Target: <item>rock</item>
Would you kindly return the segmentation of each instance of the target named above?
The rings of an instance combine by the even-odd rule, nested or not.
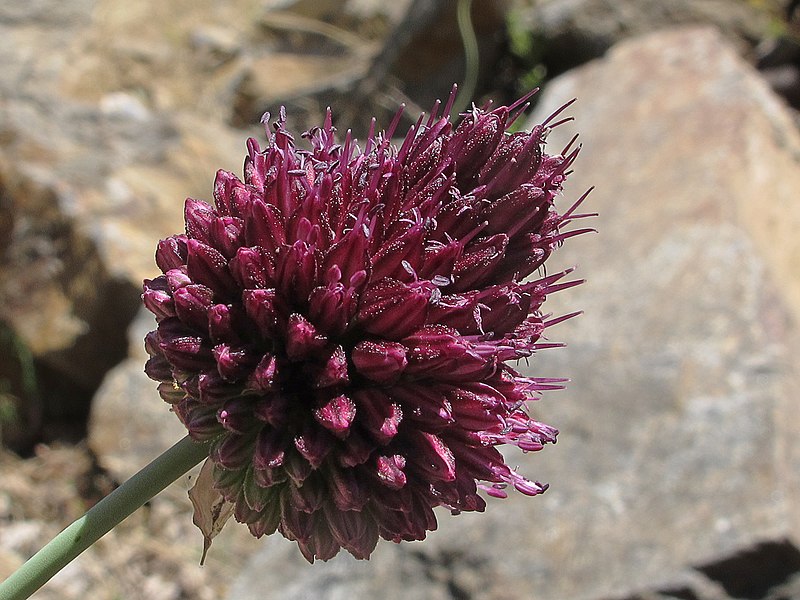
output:
[[[284,540],[268,539],[258,553],[253,556],[230,587],[226,599],[257,600],[263,597],[263,589],[274,589],[284,600],[300,600],[311,598],[322,600],[344,600],[350,598],[370,598],[377,597],[408,600],[448,600],[461,597],[452,592],[458,589],[449,585],[447,569],[433,563],[427,564],[425,555],[406,551],[403,547],[387,544],[380,545],[369,561],[358,561],[349,555],[342,554],[328,562],[310,565],[297,556],[297,550]],[[268,565],[270,570],[277,568],[282,569],[281,573],[264,573]]]
[[[234,30],[219,26],[208,25],[198,27],[191,32],[191,45],[194,50],[204,54],[210,68],[216,68],[236,57],[242,50],[241,43]]]
[[[163,115],[154,115],[131,96],[118,94],[93,107],[62,101],[55,96],[38,99],[50,110],[39,113],[24,98],[10,99],[4,107],[9,143],[0,144],[0,177],[7,231],[0,261],[0,320],[8,325],[34,358],[45,430],[50,422],[75,423],[73,438],[81,436],[91,397],[107,371],[126,356],[124,332],[140,304],[141,279],[154,273],[153,252],[158,239],[182,228],[182,199],[187,195],[210,197],[214,171],[220,167],[236,168],[229,158],[241,154],[243,136],[190,116],[175,116],[169,124]],[[38,430],[34,428],[25,431],[51,439],[64,432]],[[48,121],[63,123],[54,129]]]
[[[125,481],[168,448],[186,435],[186,429],[170,411],[170,407],[158,396],[155,383],[144,374],[143,366],[147,358],[143,345],[144,336],[155,327],[153,315],[142,308],[129,329],[130,356],[111,370],[106,376],[94,397],[88,429],[88,444],[96,456],[99,464],[118,482]]]
[[[64,16],[64,28],[54,28],[48,19],[36,20],[46,3],[41,0],[22,10],[0,13],[0,62],[8,66],[0,75],[0,207],[0,329],[14,342],[12,352],[4,352],[0,371],[4,406],[13,408],[13,419],[3,419],[3,443],[25,454],[36,440],[62,438],[76,441],[84,436],[90,400],[107,371],[126,356],[125,330],[140,305],[141,279],[154,273],[153,254],[157,240],[182,228],[182,201],[188,194],[209,198],[216,168],[237,169],[245,136],[219,123],[186,111],[169,113],[156,109],[145,94],[110,88],[92,98],[70,96],[71,87],[64,84],[82,65],[69,62],[75,45],[92,38],[88,33],[94,25],[90,19],[67,18],[67,8],[54,7],[55,14]]]
[[[792,267],[800,256],[794,232],[800,221],[794,198],[800,181],[800,138],[790,112],[712,30],[692,29],[661,33],[615,47],[608,58],[555,81],[537,111],[540,117],[575,95],[581,99],[573,110],[586,146],[570,185],[572,195],[594,183],[590,206],[600,212],[598,236],[574,241],[558,257],[566,264],[578,263],[589,283],[568,296],[551,298],[556,313],[582,306],[587,316],[563,325],[557,336],[571,341],[567,352],[541,353],[538,369],[568,373],[575,381],[560,400],[541,404],[542,415],[562,428],[561,444],[539,457],[543,478],[553,483],[552,495],[533,512],[536,521],[554,523],[554,543],[541,551],[539,562],[560,575],[548,597],[597,598],[686,587],[699,598],[708,597],[692,581],[699,574],[725,592],[724,598],[769,598],[796,573],[798,511],[792,500],[798,493],[797,405],[792,396],[797,377],[791,361],[798,344],[797,318],[800,313],[800,278]],[[565,143],[571,132],[556,130],[549,142]],[[741,596],[741,578],[761,585]]]
[[[344,10],[345,13],[361,21],[370,23],[380,18],[386,19],[390,23],[398,23],[402,18],[409,5],[411,0],[404,0],[388,3],[381,0],[346,0]]]
[[[619,41],[665,27],[692,24],[713,24],[741,50],[749,49],[752,44],[766,35],[772,22],[771,15],[763,5],[745,0],[675,0],[668,2],[653,0],[542,0],[514,14],[517,29],[530,31],[536,42],[535,51],[551,77],[601,55]]]
[[[800,32],[800,15],[797,3],[792,3],[793,9],[787,10],[788,14],[787,22],[781,29],[781,35],[765,38],[755,47],[756,65],[775,91],[787,100],[792,107],[796,109],[800,108],[800,43],[797,32]]]
[[[535,598],[542,600],[764,599],[795,598],[800,569],[800,509],[797,505],[800,452],[798,437],[797,370],[792,366],[799,348],[800,278],[792,267],[800,257],[796,192],[800,187],[800,136],[787,109],[714,29],[680,29],[623,42],[605,57],[551,83],[530,123],[538,122],[574,95],[580,99],[570,110],[577,123],[555,129],[547,142],[558,148],[578,129],[586,145],[568,187],[564,207],[591,185],[597,186],[584,207],[602,215],[593,223],[601,233],[572,240],[554,257],[563,265],[577,264],[587,284],[553,296],[544,306],[559,315],[580,308],[586,313],[548,332],[552,339],[569,341],[569,348],[540,352],[532,361],[531,373],[572,378],[567,391],[550,393],[532,408],[536,416],[561,428],[560,444],[513,460],[525,474],[552,484],[545,496],[532,499],[513,493],[507,500],[491,501],[485,515],[440,516],[440,529],[421,544],[380,544],[369,564],[341,556],[321,565],[306,566],[289,541],[270,538],[230,588],[228,599],[256,598],[266,588],[286,599],[365,597]]]
[[[30,24],[34,22],[44,26],[57,28],[68,27],[77,23],[88,23],[89,15],[94,0],[75,0],[57,3],[50,0],[33,0],[25,3],[4,3],[0,8],[0,25]]]
[[[244,530],[231,530],[225,538],[216,540],[203,569],[198,564],[202,549],[202,538],[192,522],[191,508],[186,492],[191,483],[185,476],[110,532],[70,564],[35,594],[35,598],[45,600],[79,600],[89,597],[100,600],[158,598],[190,598],[194,600],[214,600],[221,597],[234,570],[257,542]],[[46,446],[39,444],[32,458],[22,459],[0,449],[0,470],[4,476],[0,491],[0,580],[5,577],[96,501],[95,490],[84,488],[83,479],[92,478],[92,456],[85,446]]]

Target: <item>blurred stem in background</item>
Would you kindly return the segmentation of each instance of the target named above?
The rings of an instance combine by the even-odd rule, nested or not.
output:
[[[3,372],[0,372],[0,445],[12,447],[16,432],[18,438],[22,428],[30,429],[38,427],[38,419],[41,409],[41,399],[33,356],[25,343],[10,326],[0,322],[0,351],[8,360]],[[4,439],[3,432],[12,433],[11,440]]]
[[[457,15],[457,22],[464,49],[465,63],[465,74],[463,84],[460,88],[453,107],[453,116],[468,109],[474,98],[477,83],[479,68],[479,52],[477,40],[471,17],[472,0],[458,0]]]

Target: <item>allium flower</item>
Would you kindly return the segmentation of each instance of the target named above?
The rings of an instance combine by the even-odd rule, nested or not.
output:
[[[479,492],[503,498],[509,485],[530,496],[547,489],[508,467],[497,447],[506,443],[530,452],[556,440],[557,430],[530,418],[525,405],[543,390],[560,387],[562,380],[523,377],[508,364],[551,344],[540,342],[544,328],[568,316],[547,320],[539,310],[547,294],[577,284],[560,282],[563,272],[526,282],[562,240],[582,231],[562,232],[563,225],[577,216],[573,208],[560,215],[553,204],[578,149],[551,156],[541,148],[558,112],[531,132],[508,134],[506,129],[527,107],[523,99],[511,106],[474,108],[454,127],[448,118],[453,96],[440,117],[438,103],[428,118],[421,117],[397,148],[389,142],[400,113],[386,134],[370,133],[362,150],[347,133],[341,146],[335,142],[330,112],[323,126],[306,133],[312,150],[298,150],[281,114],[264,150],[250,138],[242,182],[230,172],[218,171],[214,187],[214,206],[188,198],[185,207],[186,233],[160,241],[155,259],[163,275],[144,282],[144,303],[157,317],[158,327],[145,338],[150,358],[145,369],[195,440],[210,440],[215,486],[235,507],[235,517],[257,537],[277,531],[297,543],[307,560],[330,559],[343,547],[357,558],[368,558],[380,536],[391,541],[421,540],[438,525],[432,508],[443,505],[453,511],[483,511],[486,504]]]

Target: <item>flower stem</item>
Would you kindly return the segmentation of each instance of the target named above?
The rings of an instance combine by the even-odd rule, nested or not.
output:
[[[208,454],[208,445],[194,442],[187,436],[178,442],[125,482],[60,533],[9,577],[0,584],[0,600],[24,600],[30,596],[77,556],[145,503],[205,458]]]
[[[457,7],[457,22],[463,45],[465,58],[465,76],[463,84],[459,91],[453,106],[453,116],[468,109],[471,101],[473,101],[476,89],[479,69],[479,49],[476,36],[471,17],[472,0],[459,0]]]

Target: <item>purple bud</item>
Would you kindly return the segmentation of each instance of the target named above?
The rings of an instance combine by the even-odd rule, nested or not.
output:
[[[172,379],[172,369],[171,365],[163,354],[159,351],[157,354],[151,355],[145,364],[145,372],[149,378],[158,381],[170,382]],[[183,396],[183,392],[181,392],[181,396]]]
[[[278,387],[278,383],[276,379],[277,369],[277,361],[274,355],[266,354],[261,359],[255,368],[248,382],[249,387],[258,391],[277,391]]]
[[[189,239],[188,244],[187,270],[189,277],[194,281],[202,284],[216,291],[217,295],[228,296],[236,290],[236,285],[228,269],[225,257],[215,249],[194,239]]]
[[[158,385],[158,392],[160,397],[169,404],[176,405],[186,400],[186,393],[173,382],[163,381]],[[146,366],[146,373],[153,378],[150,374]]]
[[[190,284],[176,290],[173,295],[174,301],[175,311],[179,319],[185,324],[199,332],[206,332],[208,329],[208,321],[207,312],[212,303],[213,297],[213,291],[204,285]]]
[[[359,391],[353,396],[361,418],[361,422],[367,431],[377,444],[386,445],[397,435],[399,426],[403,418],[403,413],[399,404],[392,402],[385,391],[374,388],[368,388]]]
[[[383,279],[364,293],[361,300],[361,308],[355,318],[368,333],[392,339],[401,338],[421,326],[425,321],[429,304],[436,288],[430,284],[409,285],[393,279]]]
[[[156,263],[163,274],[172,269],[178,268],[186,264],[188,250],[187,249],[186,236],[182,235],[176,235],[160,241],[158,245],[155,257]]]
[[[405,372],[419,376],[435,377],[443,381],[474,381],[491,374],[495,366],[477,353],[470,343],[463,339],[456,330],[438,325],[431,325],[423,328],[403,340],[404,345],[408,348],[408,365]]]
[[[513,189],[509,193],[488,205],[482,213],[480,217],[488,222],[485,232],[489,234],[505,233],[510,236],[521,230],[536,229],[536,224],[531,221],[542,221],[547,211],[545,192],[540,188],[529,184],[525,184]]]
[[[424,431],[416,431],[413,435],[416,452],[410,454],[407,458],[418,472],[422,473],[434,480],[447,482],[454,481],[456,477],[456,463],[452,452],[440,437]]]
[[[205,202],[199,201],[188,197],[185,202],[184,212],[186,227],[186,233],[188,238],[202,242],[207,244],[211,243],[210,234],[211,223],[217,216],[213,208]]]
[[[179,289],[193,283],[192,279],[188,276],[185,265],[177,268],[168,270],[165,275],[167,282],[168,288],[172,294]]]
[[[229,262],[230,273],[242,289],[273,288],[275,284],[275,258],[262,248],[241,247],[237,251],[235,257]]]
[[[244,347],[233,347],[227,344],[219,344],[213,348],[213,353],[219,374],[225,381],[234,382],[246,378],[249,373],[251,373],[261,358],[255,353]]]
[[[314,388],[323,388],[344,385],[349,383],[348,365],[346,354],[342,346],[337,346],[323,366],[314,376]]]
[[[364,226],[357,223],[354,228],[328,250],[322,265],[322,271],[326,272],[335,265],[339,271],[341,280],[347,282],[357,272],[365,270],[369,267],[369,260],[367,250],[368,244],[367,233]]]
[[[275,289],[258,289],[254,290],[244,290],[242,297],[243,303],[246,314],[252,320],[260,334],[266,339],[271,339],[275,337],[277,333],[278,321],[277,295]]]
[[[459,176],[459,184],[463,186],[472,183],[478,172],[503,138],[508,112],[504,106],[490,113],[475,111],[468,115],[464,119],[454,132],[448,148],[450,155],[454,158]]]
[[[326,499],[325,496],[325,489],[318,481],[316,477],[311,476],[303,482],[302,486],[288,486],[289,496],[288,501],[299,511],[310,514],[314,513],[322,508]]]
[[[490,283],[486,274],[491,274],[492,269],[503,260],[508,242],[508,237],[504,234],[497,234],[478,241],[468,246],[456,262],[453,273],[455,280],[454,284],[448,289],[452,291],[462,291],[482,287],[478,284]]]
[[[354,469],[332,469],[327,472],[330,483],[330,490],[336,508],[341,511],[361,511],[369,500],[369,496],[367,488]]]
[[[286,241],[284,229],[285,225],[283,216],[277,208],[260,200],[254,200],[252,206],[251,213],[245,217],[245,243],[250,247],[258,246],[274,257],[278,249],[285,245]]]
[[[412,420],[427,431],[441,431],[454,422],[452,415],[452,408],[449,401],[440,389],[422,385],[408,385],[404,386],[397,386],[389,390],[389,396],[402,407],[403,414],[407,420]]]
[[[209,238],[211,246],[218,249],[225,257],[229,259],[233,257],[242,243],[242,220],[234,217],[219,217],[212,220],[209,230]]]
[[[406,347],[396,342],[385,342],[362,341],[354,347],[351,357],[356,369],[367,378],[380,383],[393,383],[399,378],[408,363],[406,356]]]
[[[211,349],[205,345],[203,337],[197,334],[181,323],[175,318],[170,318],[159,322],[158,333],[160,342],[159,347],[169,362],[177,368],[184,371],[199,371],[209,367],[213,360]]]
[[[192,403],[190,397],[186,397],[172,408],[187,428],[189,434],[195,441],[206,441],[217,437],[224,431],[218,422],[216,416],[216,411],[212,408]]]
[[[327,455],[333,448],[333,439],[330,434],[326,430],[314,423],[309,422],[304,427],[302,433],[294,438],[294,446],[300,454],[310,465],[312,469],[318,469]]]
[[[243,391],[242,387],[239,385],[232,384],[222,378],[216,370],[210,370],[200,375],[198,379],[198,383],[197,398],[201,404],[209,406],[219,406],[229,400],[239,397]]]
[[[236,329],[242,328],[242,315],[240,314],[241,308],[233,305],[218,304],[209,307],[207,311],[208,332],[211,340],[216,343],[241,343],[241,337]]]
[[[216,464],[224,469],[233,470],[240,470],[253,460],[252,446],[253,444],[252,436],[236,434],[232,433],[221,437],[216,440],[210,452],[210,456]]]
[[[251,417],[252,411],[252,400],[245,398],[235,398],[226,402],[223,406],[217,413],[217,419],[222,426],[227,430],[236,434],[245,434],[252,426],[252,421]]]
[[[305,480],[311,473],[313,468],[308,459],[303,456],[295,449],[299,440],[300,444],[310,454],[314,449],[319,450],[323,448],[317,448],[312,444],[315,440],[312,434],[308,434],[307,438],[300,437],[295,439],[295,443],[287,447],[283,466],[286,474],[295,486],[301,486]]]
[[[300,361],[318,353],[325,347],[327,340],[306,318],[297,313],[293,313],[289,318],[286,331],[286,353],[288,358],[293,361]]]
[[[423,241],[426,232],[422,222],[417,222],[406,230],[403,234],[390,243],[383,246],[372,259],[372,275],[376,280],[388,277],[398,279],[408,278],[410,274],[403,265],[417,266],[422,265],[425,245]]]
[[[222,215],[239,217],[246,213],[247,209],[247,203],[240,204],[236,202],[237,192],[246,192],[242,183],[234,173],[220,169],[216,174],[214,184],[213,195],[216,208],[218,213]],[[246,193],[243,197],[247,198]]]
[[[167,282],[166,277],[162,275],[152,280],[144,279],[144,290],[142,296],[143,302],[146,308],[152,312],[159,321],[166,318],[175,316],[175,307],[169,289]]]
[[[297,241],[292,246],[282,248],[277,257],[275,281],[279,284],[278,290],[286,297],[297,303],[303,304],[307,303],[311,290],[315,287],[315,281],[318,275],[317,268],[317,258],[314,247],[309,245],[302,241]]]
[[[274,393],[266,393],[253,405],[253,416],[258,420],[268,424],[277,429],[284,428],[289,420],[287,413],[290,403],[289,399],[285,395]]]
[[[257,470],[275,469],[279,467],[283,464],[285,455],[284,449],[286,445],[285,434],[278,430],[268,427],[263,427],[256,440],[253,464]]]
[[[314,417],[321,425],[335,436],[341,439],[345,439],[356,416],[356,407],[353,401],[345,395],[340,395],[331,399],[325,404],[314,411]]]
[[[393,455],[391,456],[379,456],[376,461],[378,477],[382,483],[391,489],[396,490],[400,489],[405,486],[407,482],[407,478],[404,470],[406,466],[406,459],[400,455]]]
[[[486,194],[494,198],[505,195],[524,183],[529,182],[534,178],[541,164],[542,158],[540,131],[532,133],[520,132],[505,138],[495,154],[487,163],[480,175],[479,180],[481,184],[486,186],[487,190]]]

